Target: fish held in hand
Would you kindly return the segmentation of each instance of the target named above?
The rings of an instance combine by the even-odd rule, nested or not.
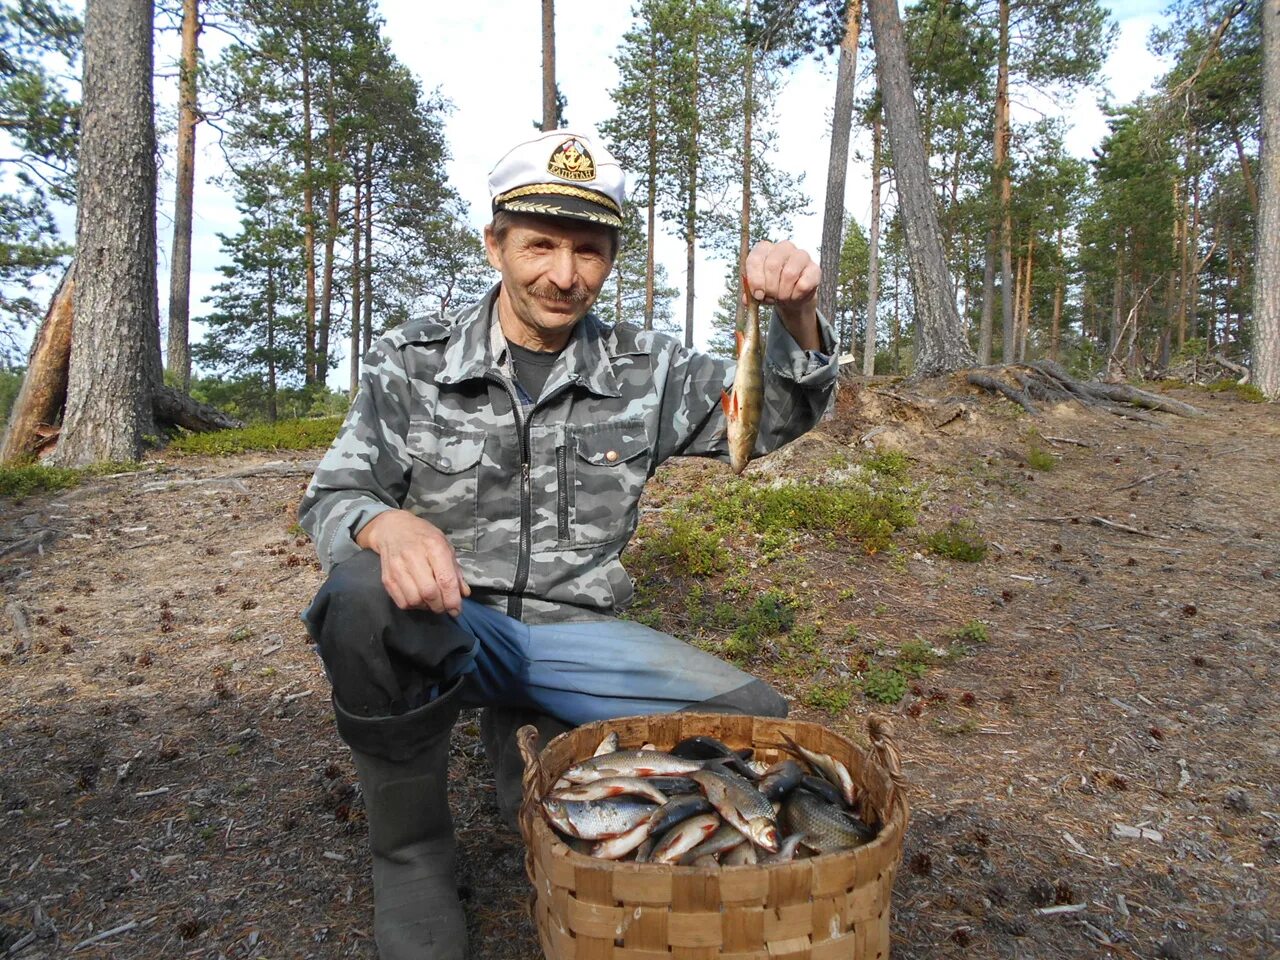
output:
[[[760,329],[759,314],[760,304],[751,293],[744,276],[743,285],[746,296],[744,329],[736,334],[737,364],[731,393],[722,393],[722,405],[727,427],[727,436],[731,467],[736,474],[742,474],[754,450],[762,416],[764,395],[763,359],[764,347]]]

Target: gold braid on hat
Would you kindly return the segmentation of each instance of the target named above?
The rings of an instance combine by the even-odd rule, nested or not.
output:
[[[559,183],[542,183],[519,187],[497,196],[493,202],[495,207],[520,197],[532,195],[545,195],[550,194],[567,196],[598,204],[620,215],[620,208],[611,198],[599,192]]]

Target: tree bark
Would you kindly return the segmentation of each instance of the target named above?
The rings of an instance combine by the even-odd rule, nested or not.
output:
[[[58,463],[74,467],[102,461],[131,461],[140,457],[146,438],[157,433],[151,398],[161,381],[156,270],[155,189],[155,135],[152,93],[153,59],[152,51],[153,9],[151,0],[88,0],[85,11],[82,122],[79,152],[74,320],[66,416],[57,454]]]
[[[558,129],[559,124],[555,62],[554,0],[542,0],[542,130],[547,131]]]
[[[927,163],[907,63],[902,27],[895,0],[873,0],[868,4],[876,52],[876,72],[884,103],[895,173],[919,329],[914,372],[917,376],[927,376],[969,366],[973,360],[954,301],[943,249],[934,196],[928,177]]]
[[[361,221],[362,179],[358,172],[354,180],[354,192],[352,222],[351,307],[351,323],[349,347],[350,351],[349,364],[349,395],[354,398],[359,387],[361,293],[362,295],[361,259],[362,225]]]
[[[11,411],[0,449],[0,463],[12,463],[25,460],[37,453],[56,423],[66,399],[68,370],[72,338],[73,294],[72,265],[64,274],[32,346],[22,384]]]
[[[657,87],[656,80],[647,85],[648,101],[647,139],[648,145],[647,168],[647,191],[646,232],[647,239],[645,285],[644,330],[653,330],[655,306],[655,249],[658,149]],[[657,68],[657,46],[656,29],[651,16],[649,20],[650,66],[655,72]]]
[[[1259,164],[1260,191],[1256,226],[1253,319],[1253,382],[1270,401],[1280,400],[1280,244],[1275,240],[1280,234],[1280,0],[1262,0],[1263,97],[1261,145]]]
[[[1061,340],[1061,321],[1064,291],[1064,279],[1063,274],[1065,270],[1063,242],[1063,228],[1059,226],[1057,239],[1058,271],[1055,281],[1053,307],[1049,348],[1049,358],[1056,363],[1059,359]]]
[[[995,253],[996,230],[993,228],[988,232],[984,258],[983,290],[979,332],[979,363],[984,366],[991,363],[993,328]]]
[[[699,125],[697,115],[700,81],[699,77],[700,63],[699,37],[695,35],[693,42],[693,66],[692,70],[694,114],[691,127],[687,160],[687,173],[685,222],[686,258],[686,308],[684,346],[690,349],[693,345],[695,290],[695,265],[697,216]]]
[[[863,375],[869,377],[875,372],[879,268],[880,225],[881,125],[878,113],[873,120],[873,146],[871,180],[871,201],[867,305],[863,365]]]
[[[300,35],[302,46],[303,150],[304,171],[303,194],[303,243],[305,282],[305,305],[304,382],[308,385],[317,382],[316,367],[316,300],[315,228],[313,166],[312,156],[311,77],[307,36],[304,30]]]
[[[334,105],[335,94],[331,72],[328,80],[326,93],[328,101],[326,112],[326,171],[325,176],[328,181],[326,211],[326,225],[323,256],[322,285],[319,322],[317,326],[315,357],[315,383],[323,385],[327,380],[329,345],[332,323],[335,280],[335,248],[339,226],[339,183],[335,172],[338,166],[339,148],[337,141],[337,121]]]
[[[819,292],[818,309],[823,316],[830,318],[835,316],[835,304],[845,212],[844,202],[857,63],[857,45],[859,40],[862,0],[850,0],[847,9],[845,28],[838,61],[833,119],[821,240],[820,261],[822,276]]]
[[[1002,355],[1005,362],[1012,362],[1014,354],[1014,328],[1012,259],[1011,186],[1008,155],[1010,136],[1009,91],[1009,0],[999,0],[998,68],[995,113],[994,172],[997,182],[1000,218],[999,226],[1001,266]]]
[[[171,251],[167,359],[167,369],[172,380],[185,393],[190,383],[189,310],[196,126],[200,119],[197,110],[197,43],[201,28],[197,0],[183,0],[181,60],[180,64],[175,206],[173,240]]]
[[[751,240],[752,162],[752,147],[754,102],[753,97],[754,85],[755,47],[747,46],[744,67],[742,181],[742,191],[740,217],[740,246],[738,264],[739,271],[743,271],[750,250]],[[738,296],[735,300],[735,330],[742,331],[744,321],[742,299]],[[751,14],[751,0],[744,0],[744,22],[749,22]],[[833,317],[833,312],[826,312],[826,317]]]

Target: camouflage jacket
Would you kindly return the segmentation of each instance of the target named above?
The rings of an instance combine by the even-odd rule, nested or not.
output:
[[[511,377],[505,341],[490,318],[496,286],[483,300],[441,320],[414,320],[386,334],[366,356],[359,390],[341,430],[310,483],[300,509],[300,522],[314,540],[325,570],[360,551],[353,538],[366,523],[384,510],[406,508],[440,528],[451,542],[475,598],[530,623],[616,615],[632,598],[633,586],[619,559],[636,528],[641,491],[660,463],[677,454],[728,458],[720,396],[732,384],[733,361],[686,349],[668,335],[606,324],[590,313],[577,325],[535,404],[523,406]],[[775,316],[768,332],[765,365],[766,400],[756,451],[759,456],[799,436],[817,423],[833,395],[837,362],[803,352]],[[832,350],[831,332],[823,323],[824,348]]]

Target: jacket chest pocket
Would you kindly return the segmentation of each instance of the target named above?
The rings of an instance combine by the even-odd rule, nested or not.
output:
[[[484,431],[461,429],[435,421],[412,421],[406,439],[407,449],[413,460],[408,494],[404,507],[442,529],[457,550],[475,551],[478,526],[478,476],[486,435]]]
[[[557,463],[561,489],[566,494],[561,501],[561,535],[575,545],[586,545],[608,543],[630,535],[635,526],[637,503],[648,476],[650,444],[642,420],[595,426],[569,428],[565,446],[558,451]]]

